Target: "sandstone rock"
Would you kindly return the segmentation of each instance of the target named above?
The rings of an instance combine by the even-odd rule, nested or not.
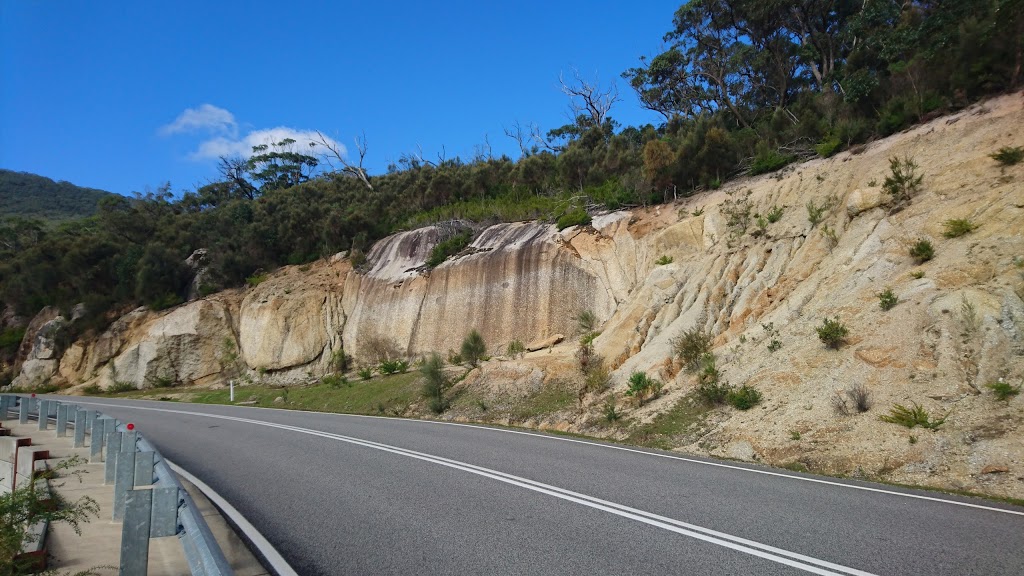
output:
[[[328,305],[328,294],[320,290],[302,289],[285,293],[283,287],[271,279],[262,283],[247,295],[242,302],[239,326],[239,340],[243,359],[250,368],[261,368],[275,370],[308,364],[321,356],[330,341],[329,329],[333,329],[332,312]]]
[[[863,212],[883,205],[888,198],[881,187],[872,187],[870,188],[859,188],[852,191],[849,195],[846,202],[846,212],[851,218]]]
[[[547,338],[531,342],[526,345],[526,351],[532,352],[544,349],[549,348],[563,341],[565,336],[561,334],[556,334]]]
[[[180,383],[203,382],[222,372],[229,363],[230,350],[236,345],[229,316],[223,304],[205,300],[200,300],[177,307],[160,315],[143,314],[140,318],[141,324],[128,328],[123,325],[115,329],[128,331],[108,335],[107,343],[122,342],[111,361],[107,363],[101,376],[101,386],[107,387],[114,382],[130,382],[138,388],[151,387],[155,381],[168,379]]]
[[[19,371],[21,363],[30,358],[36,343],[36,337],[44,325],[61,315],[56,307],[46,306],[29,322],[15,358],[14,369],[15,372]]]
[[[1001,465],[988,465],[981,470],[981,474],[992,474],[1009,473],[1009,467]]]
[[[276,405],[280,405],[285,403],[285,398],[281,396],[279,396],[274,398],[273,403]]]
[[[31,334],[27,331],[26,336],[22,343],[22,350],[30,343],[25,359],[21,364],[19,373],[14,379],[12,384],[17,387],[34,387],[47,382],[56,374],[63,351],[62,338],[68,324],[64,317],[58,315],[40,324],[42,320],[53,315],[56,311],[52,309],[44,309],[30,324]]]

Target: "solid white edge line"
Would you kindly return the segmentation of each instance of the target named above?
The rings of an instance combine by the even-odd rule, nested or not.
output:
[[[209,500],[241,530],[270,566],[268,567],[279,576],[298,576],[298,574],[256,528],[236,509],[220,495],[204,482],[187,471],[164,457],[164,460],[174,473],[196,486],[204,495]]]
[[[523,435],[550,440],[581,444],[691,463],[826,485],[928,501],[1003,513],[1024,516],[1024,511],[1019,511],[935,497],[844,483],[825,479],[795,475],[772,471],[650,451],[611,444],[561,436],[485,425],[431,420],[303,410],[293,410],[269,407],[247,406],[237,406],[229,404],[202,404],[188,402],[194,406],[222,406],[238,408],[278,411],[293,415],[305,413],[417,423],[465,427],[497,432]],[[114,404],[107,404],[92,402],[91,404],[132,409],[132,405]],[[167,403],[153,400],[133,400],[164,405]]]
[[[642,510],[633,508],[498,471],[390,445],[307,428],[234,416],[148,407],[134,407],[139,410],[179,414],[238,422],[295,432],[339,441],[395,454],[452,468],[572,502],[740,552],[823,576],[840,576],[844,574],[860,576],[873,576],[871,573],[706,528],[653,514]]]
[[[728,548],[773,562],[822,576],[841,576],[845,574],[860,576],[872,576],[870,573],[822,560],[799,553],[705,528],[658,516],[644,510],[598,499],[592,496],[571,492],[564,489],[508,474],[501,471],[381,443],[353,438],[299,426],[232,416],[156,408],[138,408],[143,410],[212,418],[287,430],[295,433],[324,438],[407,457],[465,471],[475,475],[607,512],[613,515]],[[840,570],[833,573],[827,569]]]

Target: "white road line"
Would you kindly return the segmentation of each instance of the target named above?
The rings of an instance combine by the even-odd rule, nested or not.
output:
[[[800,476],[768,470],[741,466],[644,450],[622,446],[548,434],[542,434],[526,431],[464,423],[340,413],[313,411],[302,411],[265,407],[248,406],[243,408],[279,411],[291,415],[306,413],[359,418],[378,419],[411,423],[442,425],[472,428],[488,431],[522,435],[554,441],[574,443],[696,464],[740,471],[825,485],[947,504],[1021,516],[1024,516],[1024,512],[978,504],[853,484],[848,484],[830,480],[805,476]],[[97,405],[124,408],[138,408],[131,405],[82,402]],[[210,404],[209,406],[230,406],[224,405]]]
[[[627,506],[603,500],[525,478],[459,461],[381,443],[300,427],[245,418],[188,411],[158,408],[130,407],[134,409],[212,418],[285,430],[349,443],[448,467],[558,498],[710,543],[819,575],[873,576],[870,573],[706,528],[676,520]],[[95,405],[126,408],[122,405],[93,403]]]
[[[243,532],[255,548],[260,552],[271,569],[277,576],[299,576],[272,545],[240,512],[209,486],[199,479],[171,461],[164,458],[171,470],[178,475],[194,485]]]

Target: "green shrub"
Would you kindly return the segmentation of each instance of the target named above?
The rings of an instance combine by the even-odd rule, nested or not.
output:
[[[556,222],[556,225],[559,231],[572,226],[579,226],[591,224],[591,217],[584,208],[578,207],[566,212],[559,217]]]
[[[780,334],[778,330],[774,326],[773,321],[768,323],[762,323],[762,327],[765,332],[765,335],[768,340],[767,349],[771,352],[777,351],[782,348],[782,343],[779,338]]]
[[[698,385],[696,389],[697,395],[705,402],[712,405],[716,405],[725,403],[732,388],[728,383],[721,381],[721,375],[716,366],[716,359],[714,355],[709,352],[702,355],[700,362],[700,371],[698,375]]]
[[[780,153],[778,150],[766,147],[759,147],[750,170],[750,174],[754,175],[773,172],[793,162],[797,158],[793,155]]]
[[[656,262],[657,265],[665,265],[673,263],[674,259],[672,256],[662,255]]]
[[[82,388],[82,392],[87,395],[98,395],[103,393],[102,388],[97,384],[91,384]]]
[[[36,542],[39,537],[30,528],[41,521],[51,529],[62,522],[81,535],[81,524],[89,522],[93,517],[99,517],[100,505],[90,496],[82,496],[73,501],[65,496],[35,490],[31,482],[24,486],[0,493],[0,516],[4,521],[0,523],[0,573],[13,575],[34,574],[38,572],[39,558],[33,555],[21,554],[27,546]],[[80,481],[82,471],[74,469],[86,463],[82,457],[73,456],[53,465],[48,474],[57,478],[75,476]],[[47,570],[44,574],[55,574],[57,570]],[[81,574],[97,574],[90,570]]]
[[[461,357],[473,367],[477,366],[486,353],[486,345],[482,337],[478,331],[474,329],[463,340],[460,351]]]
[[[1004,166],[1009,166],[1017,164],[1024,160],[1024,147],[1019,146],[1017,147],[1001,147],[998,152],[992,154],[989,156]]]
[[[321,380],[321,383],[333,389],[337,389],[343,386],[350,386],[351,384],[345,376],[340,374],[332,374],[324,376]]]
[[[784,207],[774,206],[766,213],[765,217],[769,223],[774,223],[778,222],[781,218],[784,212]]]
[[[950,219],[943,222],[944,230],[943,235],[947,238],[955,238],[963,236],[978,228],[979,226],[966,219]]]
[[[831,319],[826,318],[821,326],[816,329],[819,339],[828,347],[834,349],[839,349],[844,342],[849,332],[848,328],[840,322],[839,317]]]
[[[887,287],[885,290],[877,294],[879,300],[880,306],[883,311],[887,311],[895,307],[898,302],[898,297],[896,296],[891,288]]]
[[[525,354],[526,350],[525,346],[522,341],[517,339],[511,341],[508,345],[506,351],[507,356],[514,358],[521,357]]]
[[[631,375],[629,381],[629,386],[626,392],[627,396],[634,397],[641,406],[649,397],[656,397],[660,392],[662,388],[662,383],[658,380],[648,377],[644,372],[638,371],[634,371]]]
[[[726,398],[729,404],[740,410],[748,410],[760,402],[762,397],[759,391],[754,388],[747,385],[743,385],[738,389],[727,392]]]
[[[808,219],[813,228],[824,219],[828,209],[825,204],[820,205],[816,205],[813,200],[807,203],[806,207],[808,214]]]
[[[449,405],[444,396],[445,389],[450,385],[448,379],[444,373],[444,362],[437,353],[432,353],[424,362],[420,369],[421,374],[424,378],[423,395],[428,401],[428,406],[433,413],[439,414],[445,411]]]
[[[378,368],[379,373],[383,375],[389,375],[407,372],[409,365],[407,361],[403,359],[388,359],[379,363]]]
[[[590,310],[583,310],[576,317],[578,329],[582,334],[590,333],[594,331],[596,327],[597,321],[596,315]]]
[[[842,143],[839,138],[833,136],[825,139],[815,146],[815,150],[818,155],[823,158],[827,158],[830,157],[840,150]]]
[[[909,156],[902,159],[894,156],[889,159],[890,167],[890,175],[886,176],[883,183],[883,189],[889,196],[894,208],[901,208],[910,202],[912,198],[919,190],[924,176],[917,174],[918,165]]]
[[[373,368],[368,366],[362,368],[357,371],[358,375],[364,380],[368,380],[372,378],[373,374]]]
[[[426,261],[426,265],[431,268],[438,266],[450,257],[455,255],[462,251],[472,240],[472,233],[469,231],[465,231],[439,243],[433,247]]]
[[[154,388],[168,388],[175,387],[179,384],[174,378],[170,377],[163,376],[159,376],[152,379],[151,383]]]
[[[137,388],[133,383],[125,381],[115,381],[107,390],[108,393],[122,393],[136,390]]]
[[[351,358],[342,348],[333,352],[330,365],[332,370],[336,372],[343,372],[347,371],[351,363]]]
[[[24,337],[25,332],[25,328],[19,328],[10,328],[0,333],[0,352],[5,352],[12,353],[16,351]]]
[[[930,241],[926,239],[920,239],[910,248],[910,255],[918,261],[918,263],[923,263],[931,260],[934,256],[934,248]]]
[[[601,392],[609,387],[611,380],[610,372],[599,355],[595,355],[588,368],[584,373],[584,378],[585,390],[589,392]]]
[[[1022,387],[1021,385],[1015,386],[1001,380],[995,382],[986,384],[986,387],[992,390],[998,400],[1006,401],[1020,393]]]
[[[253,275],[246,278],[246,284],[251,287],[257,286],[263,282],[268,279],[268,275],[264,273],[257,273]]]
[[[611,422],[615,422],[621,419],[621,414],[617,411],[616,402],[613,396],[606,403],[603,411],[606,421]]]
[[[675,355],[679,358],[685,369],[692,372],[700,369],[702,365],[702,357],[711,350],[712,336],[697,327],[685,332],[671,341]]]
[[[948,415],[938,418],[932,416],[920,405],[914,403],[913,408],[908,408],[900,404],[896,404],[890,409],[890,413],[887,415],[880,416],[880,420],[887,422],[901,425],[911,429],[916,426],[920,426],[927,429],[937,429],[944,423]]]

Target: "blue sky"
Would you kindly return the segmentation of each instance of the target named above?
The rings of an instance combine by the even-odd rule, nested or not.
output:
[[[487,136],[495,154],[517,155],[517,147],[502,131],[514,122],[535,122],[545,130],[567,123],[566,98],[558,89],[558,73],[576,68],[587,78],[617,83],[622,100],[610,114],[624,125],[658,122],[658,116],[642,109],[620,73],[638,62],[639,56],[657,54],[680,1],[524,1],[499,4],[479,1],[419,2],[365,2],[61,1],[0,0],[0,166],[124,194],[154,188],[169,180],[175,192],[192,189],[216,176],[216,154],[279,136],[318,130],[351,148],[352,138],[365,131],[369,146],[366,164],[372,175],[381,173],[404,153],[421,150],[431,159],[444,147],[448,156],[470,157]]]

